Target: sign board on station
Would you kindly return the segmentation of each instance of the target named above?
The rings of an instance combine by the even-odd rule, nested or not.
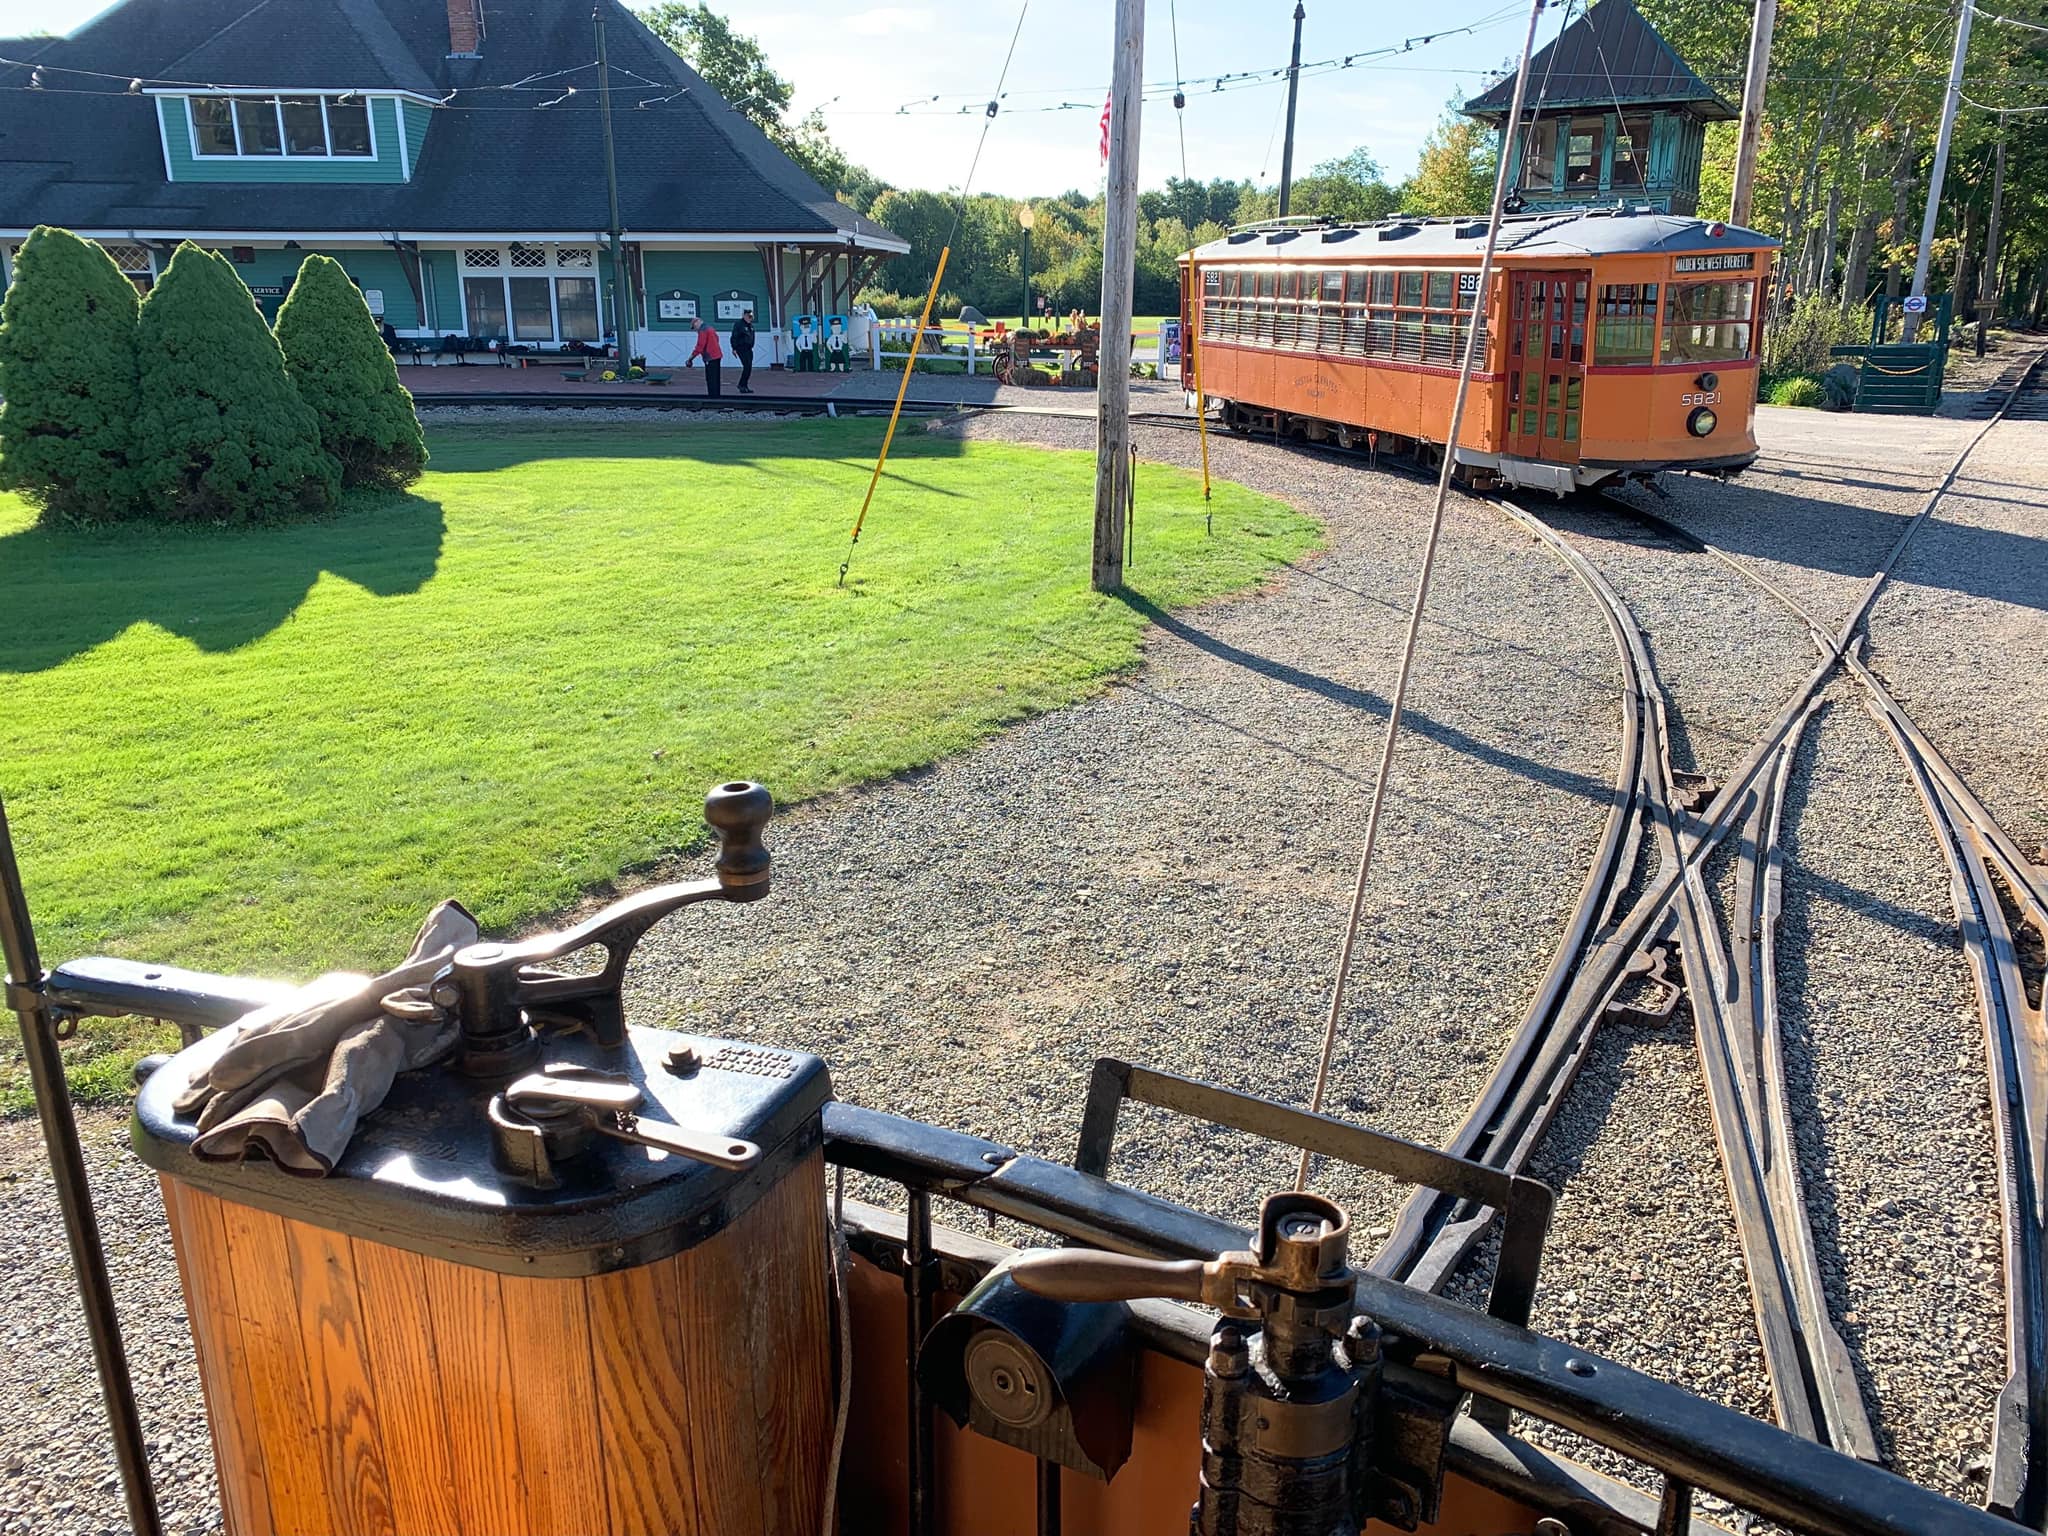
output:
[[[1911,295],[1904,298],[1902,302],[1902,308],[1905,313],[1912,314],[1921,314],[1927,312],[1928,302],[1926,295]]]
[[[697,319],[699,315],[699,303],[697,295],[681,290],[670,290],[656,295],[656,317],[662,321],[677,322]]]
[[[737,321],[748,311],[752,310],[759,314],[757,296],[752,293],[736,289],[721,292],[713,295],[715,319],[722,321]]]

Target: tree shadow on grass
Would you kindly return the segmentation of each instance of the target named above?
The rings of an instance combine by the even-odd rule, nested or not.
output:
[[[410,494],[354,497],[333,517],[293,525],[245,528],[120,526],[86,529],[45,522],[0,538],[0,672],[29,673],[54,667],[120,635],[135,623],[152,623],[211,652],[226,652],[259,639],[292,617],[323,572],[330,572],[382,598],[417,592],[436,572],[446,531],[441,503]]]

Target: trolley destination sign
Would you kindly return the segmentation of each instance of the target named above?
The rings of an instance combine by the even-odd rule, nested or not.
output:
[[[1674,259],[1674,273],[1712,272],[1748,270],[1753,269],[1755,252],[1743,251],[1679,257]]]

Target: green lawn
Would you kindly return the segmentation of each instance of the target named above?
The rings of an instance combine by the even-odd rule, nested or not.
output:
[[[536,919],[619,877],[702,845],[701,794],[716,780],[758,778],[785,804],[933,761],[1020,717],[1080,699],[1135,663],[1144,617],[1087,587],[1093,458],[901,432],[844,589],[835,584],[881,424],[863,421],[684,427],[443,428],[432,434],[433,469],[408,497],[358,497],[330,520],[273,530],[79,531],[38,528],[23,502],[0,495],[0,772],[46,963],[90,952],[292,976],[393,962],[433,901],[458,896],[493,930]],[[1141,467],[1134,593],[1173,608],[1242,588],[1316,543],[1311,521],[1236,486],[1215,486],[1215,536],[1205,538],[1198,480],[1176,469]],[[118,1096],[139,1026],[97,1025],[71,1047],[82,1093]],[[0,1108],[20,1108],[27,1086],[11,1044],[0,1046]]]

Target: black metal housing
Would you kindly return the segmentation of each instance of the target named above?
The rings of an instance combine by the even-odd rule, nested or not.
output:
[[[495,1158],[488,1104],[500,1085],[441,1070],[401,1075],[379,1112],[365,1119],[333,1174],[319,1180],[295,1176],[268,1162],[221,1163],[202,1160],[189,1151],[197,1128],[171,1108],[186,1086],[233,1038],[224,1030],[173,1057],[147,1079],[137,1100],[132,1137],[136,1153],[153,1168],[211,1194],[333,1230],[503,1273],[544,1276],[581,1276],[644,1264],[696,1245],[724,1229],[820,1144],[820,1110],[832,1091],[824,1062],[809,1054],[629,1026],[624,1049],[608,1052],[585,1034],[550,1038],[541,1053],[542,1061],[624,1074],[645,1094],[644,1115],[711,1136],[755,1142],[763,1155],[744,1171],[727,1170],[601,1136],[556,1166],[557,1187],[540,1190]],[[669,1056],[687,1047],[700,1063],[684,1077],[668,1068]]]

